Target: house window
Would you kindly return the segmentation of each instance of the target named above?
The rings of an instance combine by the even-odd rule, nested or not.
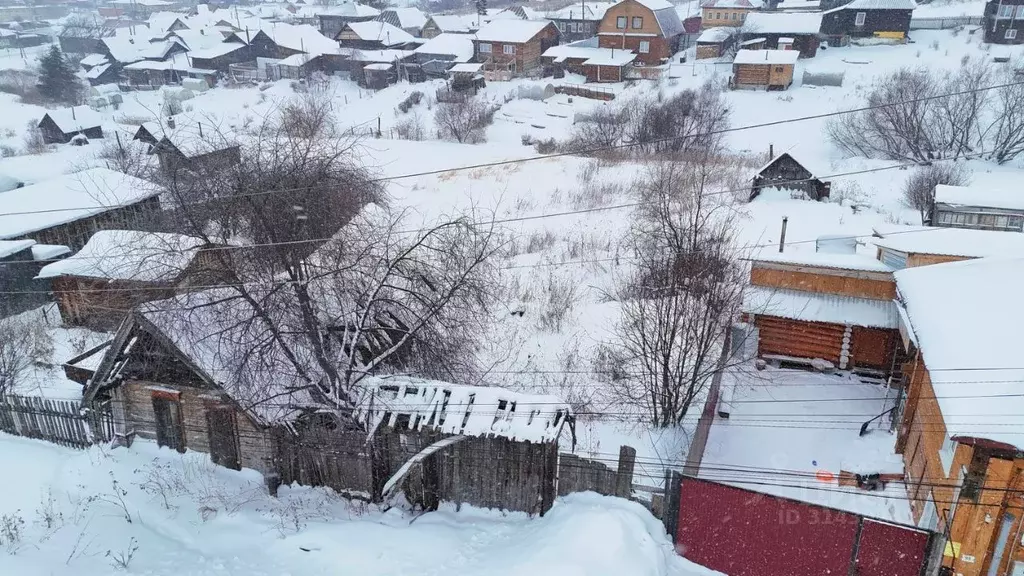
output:
[[[737,19],[737,15],[735,12],[731,14],[731,20],[735,21]]]
[[[503,45],[503,53],[507,55],[512,55],[516,54],[516,46],[511,44],[507,44]]]
[[[999,12],[997,16],[999,18],[1012,18],[1015,10],[1015,6],[1011,5],[1004,5],[1000,7]]]
[[[480,43],[479,46],[479,52],[482,53],[486,53],[488,54],[492,52],[492,47],[490,43]]]
[[[1020,5],[1016,7],[1016,10],[1014,18],[1017,19],[1024,19],[1024,5]]]
[[[634,16],[632,19],[632,28],[635,29],[641,29],[643,26],[643,19],[642,17]]]
[[[715,19],[717,20],[721,20],[722,18],[722,13],[720,12],[716,12]]]
[[[783,68],[782,66],[777,66],[774,68],[774,72],[777,73],[782,73],[784,69]]]
[[[745,19],[745,12],[739,14],[739,19],[742,23]]]
[[[855,18],[855,26],[864,26],[866,21],[866,12],[857,12]]]
[[[907,257],[906,253],[894,251],[887,248],[882,248],[881,251],[880,260],[887,265],[895,269],[901,269],[906,268],[907,261]]]
[[[1017,34],[1017,30],[1010,28],[1012,29],[1007,29],[1005,33],[1004,38],[1008,40],[1012,40],[1016,38]]]
[[[638,51],[643,54],[646,54],[650,52],[650,41],[640,41]]]
[[[1011,229],[1021,231],[1019,230],[1024,230],[1024,217],[1012,215],[1008,217],[1008,227]]]
[[[969,466],[963,476],[960,486],[960,498],[965,499],[976,503],[979,499],[989,461],[989,454],[975,446],[975,451]]]
[[[563,32],[566,30],[566,24],[563,22],[558,22],[557,25],[558,29]]]
[[[627,16],[620,16],[616,18],[616,28],[624,31],[627,27]]]

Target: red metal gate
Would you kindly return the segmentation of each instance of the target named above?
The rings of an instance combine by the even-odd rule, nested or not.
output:
[[[812,576],[854,574],[858,576],[920,576],[925,565],[931,537],[929,532],[910,527],[878,521],[847,512],[690,477],[682,477],[679,486],[679,501],[675,539],[677,549],[681,555],[697,563],[730,576],[763,576],[767,575]]]

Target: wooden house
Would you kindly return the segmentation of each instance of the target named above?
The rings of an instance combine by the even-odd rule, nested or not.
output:
[[[844,45],[850,38],[871,37],[904,41],[909,33],[911,17],[916,6],[915,0],[853,0],[853,1],[825,11],[822,17],[821,33],[834,45]]]
[[[702,27],[705,29],[715,27],[739,27],[743,25],[748,15],[763,8],[763,0],[704,0],[701,4]]]
[[[799,57],[799,52],[791,50],[744,50],[737,51],[733,64],[731,83],[735,88],[749,88],[771,90],[786,90],[793,83],[795,64]]]
[[[1019,343],[1010,331],[1024,322],[1024,311],[1019,304],[1019,288],[1024,260],[1019,256],[1008,258],[988,258],[901,270],[895,274],[899,294],[901,339],[909,358],[903,369],[905,381],[896,414],[898,430],[896,451],[902,455],[906,471],[906,489],[915,521],[921,526],[941,531],[946,541],[942,559],[943,573],[970,576],[1015,576],[1024,564],[1022,493],[1024,489],[1024,399],[1024,372],[1021,368]]]
[[[443,75],[453,65],[459,63],[466,63],[472,61],[474,54],[474,46],[471,36],[467,34],[444,33],[433,37],[414,50],[416,62],[426,70],[430,69],[433,76]]]
[[[934,203],[929,215],[929,224],[932,226],[1020,232],[1024,231],[1024,194],[1016,191],[994,190],[988,188],[941,185],[935,187]]]
[[[982,28],[984,32],[984,42],[999,44],[1017,44],[1024,43],[1024,0],[988,0],[984,7]]]
[[[570,43],[594,37],[607,10],[615,4],[610,2],[585,2],[583,3],[574,3],[561,9],[546,13],[545,18],[555,23],[559,30],[561,43]]]
[[[619,50],[562,44],[548,49],[544,52],[543,57],[545,64],[556,66],[573,73],[585,75],[589,83],[614,82],[621,82],[626,79],[628,70],[636,58],[635,54],[627,50]]]
[[[696,40],[696,59],[704,59],[717,58],[725,55],[735,42],[736,36],[733,28],[718,27],[704,29]]]
[[[334,38],[347,23],[372,20],[381,13],[378,9],[349,0],[337,4],[318,9],[316,16],[318,20],[320,33],[329,38]]]
[[[812,12],[797,12],[793,13],[775,12],[756,12],[749,15],[741,29],[742,39],[765,38],[762,48],[799,51],[801,57],[807,58],[814,57],[820,44],[820,32],[823,14]]]
[[[823,238],[818,240],[815,252],[764,252],[751,259],[750,284],[744,294],[743,312],[747,321],[757,328],[757,352],[760,357],[782,364],[812,365],[814,361],[825,361],[833,368],[886,376],[893,370],[898,326],[897,310],[893,302],[896,292],[892,268],[868,255],[857,253],[855,238]]]
[[[190,285],[209,286],[218,280],[218,260],[203,251],[208,247],[201,239],[175,234],[121,230],[103,230],[94,234],[80,251],[73,255],[42,267],[36,278],[50,282],[65,326],[82,326],[99,331],[114,331],[130,310],[145,302],[166,299],[188,289]]]
[[[406,32],[415,37],[419,37],[422,29],[428,19],[422,11],[414,7],[406,7],[404,8],[385,8],[374,20],[387,23]]]
[[[41,118],[37,125],[42,134],[44,142],[48,144],[61,143],[68,143],[76,134],[83,134],[89,139],[103,138],[102,117],[87,106],[75,106],[68,108],[49,111]]]
[[[476,32],[484,22],[481,17],[476,14],[455,14],[451,15],[435,15],[428,17],[421,30],[420,37],[425,39],[429,39],[444,33],[457,34],[471,34]]]
[[[558,442],[565,425],[573,422],[569,406],[552,396],[526,395],[494,387],[465,386],[405,377],[368,377],[353,386],[354,408],[345,416],[311,394],[308,378],[322,378],[314,362],[303,379],[288,364],[282,342],[301,357],[307,354],[302,336],[288,334],[268,339],[265,323],[237,321],[253,314],[243,298],[231,298],[231,289],[216,289],[142,305],[122,323],[89,380],[83,399],[96,413],[112,413],[117,435],[129,440],[135,436],[175,450],[207,452],[214,463],[231,468],[251,468],[263,473],[272,491],[281,483],[324,485],[351,496],[378,502],[402,491],[408,500],[431,510],[443,501],[542,514],[552,505],[557,489]],[[288,290],[276,290],[264,297],[284,299],[269,309],[287,309]],[[242,353],[245,342],[264,341],[259,355]]]
[[[250,51],[248,45],[238,42],[225,41],[210,47],[189,52],[188,55],[193,67],[212,70],[223,73],[227,73],[229,65],[255,60],[255,56],[250,56]]]
[[[486,71],[506,73],[512,76],[526,75],[541,67],[543,51],[558,44],[558,28],[551,21],[503,20],[494,20],[480,29],[474,37],[475,60],[483,64]]]
[[[406,72],[408,66],[414,65],[415,52],[408,50],[354,50],[349,59],[351,79],[361,86],[368,88],[372,84],[377,90],[408,76]]]
[[[660,65],[667,61],[679,48],[680,38],[684,31],[682,23],[674,5],[665,0],[622,0],[607,10],[603,17],[598,31],[599,47],[612,49],[629,50],[637,54],[636,63],[644,65]]]
[[[335,38],[342,48],[350,48],[362,50],[380,50],[392,48],[396,49],[418,44],[417,39],[407,32],[388,23],[377,21],[366,21],[364,22],[352,22],[345,25]]]
[[[68,248],[37,245],[34,240],[0,240],[0,290],[6,295],[0,302],[0,318],[18,314],[38,307],[50,301],[49,292],[51,288],[49,280],[37,279],[36,276],[48,260],[56,260],[69,252]]]
[[[785,152],[770,159],[768,163],[754,173],[752,181],[750,200],[756,198],[760,193],[762,189],[771,187],[799,191],[812,200],[820,201],[829,197],[831,183],[817,178],[807,163],[802,163],[795,158],[791,152]]]
[[[878,258],[895,269],[909,268],[978,258],[997,257],[1006,257],[1024,253],[1024,235],[999,231],[966,229],[904,226],[880,226],[875,228],[873,242],[878,248]]]
[[[205,129],[202,121],[181,114],[168,117],[158,122],[149,122],[141,124],[132,138],[150,145],[149,153],[157,156],[161,168],[165,174],[171,174],[180,169],[212,171],[237,165],[240,161],[240,146],[230,133],[226,133],[212,123],[207,123]]]
[[[75,173],[62,175],[0,194],[0,240],[32,239],[41,244],[66,246],[72,250],[79,250],[96,231],[109,229],[134,228],[160,211],[159,188],[150,182],[106,168],[92,168]]]

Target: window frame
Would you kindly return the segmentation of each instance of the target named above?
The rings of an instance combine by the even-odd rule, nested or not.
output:
[[[621,30],[625,30],[628,25],[628,18],[625,16],[616,16],[616,29]]]
[[[502,46],[503,48],[502,53],[505,55],[516,55],[517,49],[515,44],[503,44]]]
[[[867,12],[857,12],[855,16],[855,26],[863,26],[866,24],[866,20]]]
[[[1015,40],[1017,36],[1017,30],[1014,28],[1008,28],[1004,34],[1004,40]]]
[[[639,16],[633,16],[631,19],[631,27],[634,29],[643,29],[643,17]]]
[[[493,54],[493,47],[491,43],[487,42],[482,42],[478,44],[478,53]]]
[[[1007,4],[1001,6],[996,16],[999,19],[1012,19],[1016,10],[1014,5]]]
[[[650,41],[644,40],[640,40],[638,47],[638,52],[642,54],[646,54],[650,53],[651,44]]]

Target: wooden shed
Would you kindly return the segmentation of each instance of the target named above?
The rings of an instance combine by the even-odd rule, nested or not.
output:
[[[707,28],[696,38],[696,59],[705,59],[722,57],[735,41],[735,30],[731,28],[721,27]]]
[[[868,255],[847,251],[834,251],[836,245],[847,246],[856,240],[823,238],[818,241],[820,248],[817,252],[765,253],[751,260],[750,284],[745,293],[743,312],[758,330],[758,356],[781,363],[807,364],[816,359],[827,361],[835,368],[887,376],[893,367],[898,325],[897,312],[892,300],[896,296],[891,268]]]
[[[799,52],[791,50],[739,50],[733,62],[733,75],[731,81],[732,86],[738,88],[748,88],[772,90],[786,90],[793,82],[795,65],[799,57]]]
[[[75,106],[64,109],[49,111],[39,120],[38,127],[42,133],[44,142],[48,144],[70,142],[73,137],[78,134],[84,134],[88,139],[103,138],[102,123],[101,116],[87,106]]]
[[[755,172],[752,181],[750,200],[756,198],[764,188],[775,187],[803,192],[810,199],[819,201],[829,197],[831,183],[817,178],[807,163],[797,160],[791,152],[785,152],[770,159],[767,164]]]

